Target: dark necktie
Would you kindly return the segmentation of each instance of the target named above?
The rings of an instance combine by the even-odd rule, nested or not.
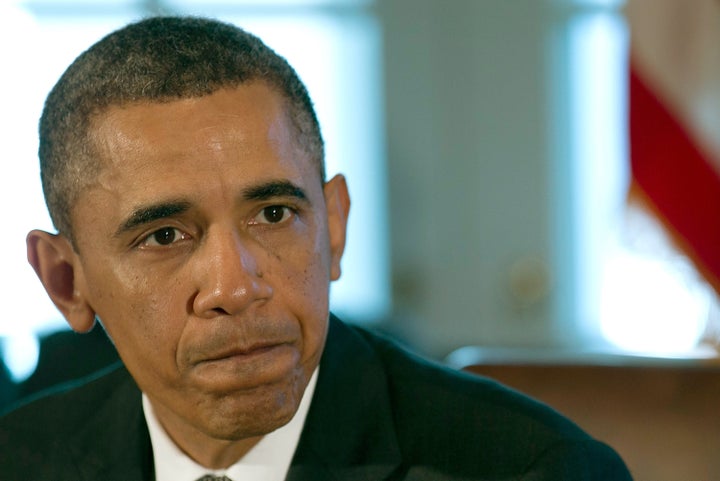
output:
[[[216,476],[208,474],[198,479],[197,481],[232,481],[231,479],[225,476]]]

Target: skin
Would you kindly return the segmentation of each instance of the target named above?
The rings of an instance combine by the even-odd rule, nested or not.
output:
[[[96,119],[93,128],[95,143],[105,167],[100,176],[78,199],[71,211],[76,240],[74,247],[65,237],[34,230],[28,237],[28,257],[51,297],[76,331],[88,331],[97,315],[112,338],[123,361],[149,399],[160,422],[177,445],[199,463],[211,468],[226,468],[245,454],[263,435],[287,423],[295,413],[308,382],[319,361],[327,335],[329,283],[340,276],[340,261],[344,248],[349,199],[344,178],[338,175],[323,185],[316,164],[296,146],[281,96],[260,81],[198,98],[111,108]]]

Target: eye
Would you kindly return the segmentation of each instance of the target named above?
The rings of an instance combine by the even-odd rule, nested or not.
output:
[[[187,234],[176,228],[170,227],[164,227],[155,231],[149,235],[142,241],[141,246],[145,247],[168,246],[180,240],[184,240],[190,237]]]
[[[285,221],[292,215],[293,211],[289,207],[280,205],[274,205],[263,208],[254,220],[255,223],[264,224],[276,224]]]

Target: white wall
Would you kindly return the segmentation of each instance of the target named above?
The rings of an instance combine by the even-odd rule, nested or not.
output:
[[[556,225],[569,219],[556,219],[550,209],[564,193],[559,189],[554,128],[559,113],[553,110],[556,53],[552,49],[564,13],[539,0],[382,0],[378,8],[384,32],[387,130],[391,247],[395,312],[389,328],[431,354],[441,356],[462,345],[547,346],[572,345],[581,334],[575,320],[561,314],[563,298],[553,289],[561,280],[555,266]]]

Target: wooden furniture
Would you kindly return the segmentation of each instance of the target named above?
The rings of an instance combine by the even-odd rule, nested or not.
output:
[[[485,363],[465,366],[466,370],[495,379],[546,403],[568,416],[592,435],[614,447],[626,462],[636,481],[707,481],[720,479],[720,366],[714,363],[654,363],[634,365],[615,365],[571,364],[563,362],[537,364],[525,363]]]

